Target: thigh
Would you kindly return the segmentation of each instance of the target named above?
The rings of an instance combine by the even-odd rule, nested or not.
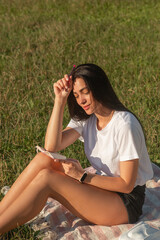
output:
[[[49,173],[49,184],[51,189],[50,196],[54,198],[60,202],[74,214],[79,217],[87,221],[95,224],[104,225],[109,225],[107,226],[119,224],[128,223],[128,214],[123,202],[120,197],[117,193],[105,190],[86,184],[82,184],[68,176],[59,174],[58,172],[53,173]]]

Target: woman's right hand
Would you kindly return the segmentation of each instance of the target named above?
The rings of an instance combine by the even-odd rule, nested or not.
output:
[[[63,76],[65,77],[59,80],[55,83],[54,83],[53,87],[54,85],[54,91],[56,98],[65,99],[63,100],[67,99],[67,98],[69,95],[72,89],[72,78],[70,75],[70,78],[67,74]]]

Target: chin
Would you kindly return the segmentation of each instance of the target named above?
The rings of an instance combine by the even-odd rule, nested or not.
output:
[[[90,110],[86,111],[88,110],[85,111],[87,115],[92,115],[93,113],[94,112]]]

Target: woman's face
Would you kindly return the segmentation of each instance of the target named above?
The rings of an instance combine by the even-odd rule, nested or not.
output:
[[[88,88],[85,82],[82,78],[76,78],[76,79],[73,85],[73,93],[75,97],[77,102],[84,110],[88,115],[92,115],[90,114],[95,113],[98,106],[98,102],[94,99],[92,94],[90,90]]]

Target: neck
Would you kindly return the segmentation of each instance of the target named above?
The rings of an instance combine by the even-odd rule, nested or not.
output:
[[[101,114],[95,114],[97,118],[97,128],[98,130],[102,130],[103,128],[107,126],[107,125],[110,121],[111,120],[114,113],[114,110],[108,109],[104,109],[102,113],[101,111]]]

